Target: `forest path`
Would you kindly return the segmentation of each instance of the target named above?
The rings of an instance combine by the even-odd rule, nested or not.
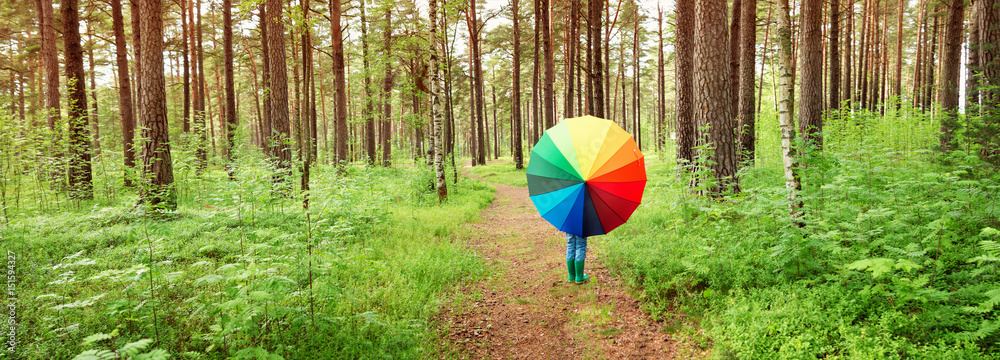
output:
[[[488,274],[486,280],[460,288],[439,318],[447,328],[447,338],[459,348],[463,357],[496,359],[523,358],[533,359],[630,359],[675,358],[679,345],[641,310],[639,304],[602,264],[600,253],[591,246],[588,250],[586,273],[591,277],[586,284],[576,285],[567,281],[565,236],[538,215],[525,187],[491,184],[496,187],[496,199],[481,214],[482,221],[466,225],[468,235],[465,241],[485,258]]]

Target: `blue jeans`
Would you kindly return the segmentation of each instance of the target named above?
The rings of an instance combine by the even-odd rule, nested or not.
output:
[[[587,238],[567,233],[565,233],[567,241],[567,261],[584,261],[586,256],[587,244]]]

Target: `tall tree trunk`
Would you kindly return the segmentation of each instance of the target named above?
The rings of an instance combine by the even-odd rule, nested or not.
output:
[[[63,0],[60,6],[63,28],[65,67],[67,80],[69,107],[68,113],[69,131],[69,153],[68,164],[70,196],[79,199],[93,199],[93,194],[90,143],[90,134],[88,127],[86,84],[86,80],[83,62],[83,51],[79,26],[79,7],[78,0]]]
[[[481,27],[476,12],[476,0],[470,0],[469,12],[470,14],[470,30],[472,37],[470,41],[473,59],[473,76],[475,81],[476,113],[476,138],[478,139],[476,156],[478,165],[484,165],[486,162],[486,145],[485,124],[484,101],[484,87],[482,71],[481,46]]]
[[[695,29],[694,57],[700,60],[695,64],[694,79],[694,121],[697,126],[710,126],[707,142],[700,144],[715,149],[709,155],[713,160],[710,168],[715,178],[715,187],[709,190],[716,195],[730,191],[739,192],[739,183],[736,175],[737,165],[732,118],[731,84],[729,76],[718,76],[727,73],[729,56],[728,46],[729,38],[726,21],[727,17],[727,6],[725,0],[700,0],[695,5]]]
[[[763,48],[763,53],[761,59],[762,60],[758,85],[756,107],[757,114],[761,111],[765,69],[768,64],[768,51],[770,44],[770,33],[773,7],[768,6],[768,11],[765,29],[765,40]],[[772,82],[774,78],[773,54],[770,62],[772,65]],[[777,95],[777,90],[773,92]],[[775,87],[773,83],[771,88]],[[774,105],[777,105],[776,101]]]
[[[195,123],[198,131],[196,135],[199,141],[196,142],[196,153],[199,161],[198,167],[204,170],[207,166],[208,130],[208,124],[206,121],[206,103],[208,98],[206,92],[204,68],[204,52],[203,39],[202,35],[203,31],[201,17],[201,0],[194,0],[195,4],[196,17],[191,19],[196,22],[194,31],[196,36],[195,42],[197,61],[197,77],[196,81],[198,89],[197,94],[198,99],[196,103],[195,114]]]
[[[972,2],[968,22],[969,29],[968,42],[968,46],[966,94],[966,107],[968,115],[978,114],[979,108],[979,80],[977,74],[982,70],[979,63],[980,43],[980,35],[978,23],[978,18],[979,4]]]
[[[158,0],[136,0],[141,37],[140,54],[137,63],[144,64],[139,69],[139,80],[138,124],[141,131],[141,137],[145,139],[141,156],[143,163],[142,173],[143,185],[140,189],[140,202],[159,210],[172,211],[176,209],[176,196],[173,187],[173,176],[167,116],[166,89],[163,71],[163,35],[162,2]]]
[[[270,107],[269,111],[272,128],[272,133],[275,139],[269,144],[273,160],[277,161],[278,170],[286,171],[291,165],[291,150],[285,143],[289,135],[289,111],[287,69],[285,51],[285,42],[284,23],[282,19],[283,0],[267,0],[266,24],[268,29],[267,40],[269,51],[265,56],[269,58],[270,71],[268,75],[270,82]]]
[[[60,117],[59,68],[54,27],[52,4],[51,0],[36,0],[36,5],[39,9],[42,59],[45,71],[45,107],[47,114],[48,126],[51,131],[58,133],[57,127]],[[59,156],[56,152],[53,156]]]
[[[345,68],[343,44],[343,37],[341,25],[341,0],[330,0],[331,22],[332,52],[333,54],[332,64],[334,75],[335,88],[334,101],[336,105],[335,112],[334,128],[336,135],[336,154],[335,161],[338,165],[348,161],[347,132],[348,132],[347,121],[347,106]]]
[[[636,8],[635,17],[635,21],[633,24],[633,48],[632,69],[633,73],[632,90],[632,109],[634,134],[636,137],[637,145],[641,150],[643,139],[640,118],[640,94],[639,90],[640,82],[640,74],[641,70],[639,66],[640,46],[640,42],[639,23],[641,19],[638,8]]]
[[[822,84],[822,42],[821,19],[823,0],[803,0],[802,38],[801,47],[803,51],[802,55],[801,80],[802,97],[800,101],[799,124],[799,131],[806,141],[811,141],[818,147],[822,147],[821,133],[823,128],[822,115],[823,107]]]
[[[604,80],[604,66],[601,58],[602,49],[601,34],[602,30],[601,23],[601,9],[600,2],[596,1],[588,1],[588,30],[590,33],[589,52],[592,59],[589,75],[590,88],[588,91],[588,95],[592,104],[591,115],[600,118],[605,118],[605,100],[603,78]]]
[[[756,0],[742,0],[741,21],[739,37],[740,43],[740,63],[739,94],[738,98],[739,108],[737,112],[740,150],[739,150],[741,162],[753,167],[755,156],[755,129],[755,83],[754,85],[756,63],[755,65],[757,6]]]
[[[543,118],[542,103],[541,79],[542,74],[541,65],[541,13],[540,0],[534,0],[534,10],[533,14],[534,18],[534,46],[532,49],[533,59],[531,115],[531,121],[533,128],[533,134],[531,144],[535,144],[541,137],[546,128],[545,126],[541,125],[539,120]]]
[[[121,0],[110,0],[112,9],[112,19],[116,50],[116,65],[118,85],[119,116],[123,142],[124,166],[124,182],[126,186],[132,186],[132,177],[129,170],[135,166],[135,150],[133,145],[135,128],[135,120],[133,109],[131,93],[131,87],[128,68],[128,58],[124,29]]]
[[[438,9],[437,4],[437,0],[429,0],[429,21],[430,29],[429,42],[430,58],[429,62],[430,78],[429,94],[431,99],[431,115],[433,127],[434,149],[434,166],[436,178],[436,186],[440,203],[447,198],[447,183],[444,170],[444,165],[443,126],[440,108],[440,88],[441,78],[439,64],[440,51],[437,38],[438,23],[437,18]]]
[[[239,124],[236,113],[236,104],[234,81],[233,47],[232,38],[232,0],[223,0],[223,35],[224,67],[225,104],[224,108],[225,118],[225,136],[226,142],[225,151],[227,166],[231,179],[234,175],[232,166],[235,144],[235,137]]]
[[[975,6],[979,9],[976,11],[979,37],[979,65],[981,69],[980,82],[979,86],[983,112],[991,118],[996,115],[994,113],[998,99],[998,91],[994,88],[1000,85],[1000,14],[997,10],[997,0],[977,0]]]
[[[657,56],[657,97],[656,130],[655,149],[660,152],[665,144],[665,136],[666,106],[666,100],[665,96],[666,90],[664,67],[665,62],[663,48],[664,50],[663,33],[663,12],[658,3],[657,10],[658,37]]]
[[[925,65],[923,101],[923,109],[931,109],[931,101],[934,90],[936,65],[937,63],[935,57],[936,53],[934,49],[938,49],[939,27],[939,20],[940,16],[935,15],[933,18],[933,22],[930,33],[931,35],[929,49],[925,51]],[[937,6],[934,6],[934,11],[937,12]]]
[[[381,122],[380,140],[380,145],[382,149],[382,165],[387,167],[391,165],[391,157],[392,111],[391,99],[393,84],[393,79],[391,53],[392,29],[392,6],[388,5],[385,11],[385,20],[383,54],[382,56],[384,73],[383,78],[382,100],[383,110],[383,118]],[[442,29],[443,32],[448,29]]]
[[[91,145],[93,156],[99,156],[101,151],[99,121],[98,100],[97,96],[95,63],[94,56],[94,48],[96,45],[93,40],[93,33],[88,23],[87,28],[89,48],[87,52],[90,78],[91,114],[89,115],[91,132],[92,136]]]
[[[948,19],[946,25],[944,38],[942,43],[943,51],[942,66],[939,89],[939,100],[943,113],[941,124],[940,144],[942,151],[950,150],[954,132],[958,126],[959,89],[962,41],[964,18],[964,0],[951,0],[948,9]]]
[[[367,21],[365,9],[365,0],[360,0],[362,58],[364,77],[364,92],[365,106],[363,111],[364,127],[364,142],[366,157],[366,162],[371,165],[375,164],[377,156],[376,149],[375,126],[375,105],[374,100],[375,92],[372,83],[372,77],[369,62],[369,39],[367,33]]]
[[[921,96],[924,66],[923,65],[924,53],[926,34],[926,0],[921,0],[917,9],[918,14],[917,29],[916,58],[915,58],[912,100],[912,106],[923,109],[922,104]]]
[[[694,42],[695,15],[694,10],[695,0],[677,0],[676,7],[676,23],[675,46],[676,51],[675,70],[676,106],[675,111],[676,125],[677,159],[679,164],[692,164],[695,159],[694,152],[695,135],[696,127],[693,116],[694,106],[693,102]]]
[[[539,0],[542,13],[540,14],[541,24],[541,31],[543,35],[545,78],[543,91],[544,101],[544,118],[546,130],[555,125],[555,98],[554,83],[555,79],[554,62],[554,56],[551,21],[551,8],[549,0]]]
[[[801,200],[797,199],[797,195],[801,188],[801,184],[798,174],[797,154],[792,146],[795,140],[793,77],[792,60],[792,42],[788,0],[778,0],[778,17],[776,37],[776,42],[779,46],[779,67],[778,71],[780,75],[779,92],[776,96],[779,104],[779,120],[781,132],[781,144],[785,183],[788,196],[791,217],[795,223],[800,214],[802,204]]]
[[[511,0],[513,29],[513,37],[511,45],[513,49],[512,92],[512,107],[511,114],[513,118],[512,133],[512,138],[513,160],[516,169],[523,169],[522,121],[521,114],[521,80],[520,75],[521,69],[520,65],[521,57],[520,45],[519,0]],[[578,0],[573,0],[574,4]]]
[[[493,114],[493,156],[495,160],[499,158],[500,152],[500,146],[499,135],[501,127],[498,122],[497,111],[498,113],[498,106],[496,95],[496,80],[495,73],[494,71],[493,80],[491,83],[492,106]]]
[[[839,4],[840,0],[832,0],[830,3],[830,15],[829,46],[828,54],[829,62],[829,79],[828,94],[829,98],[828,109],[835,111],[840,108],[840,84],[841,80],[840,51],[840,13]],[[848,33],[853,29],[847,29]]]
[[[854,98],[853,97],[854,92],[852,82],[853,78],[852,65],[854,48],[853,47],[855,26],[854,28],[854,0],[848,0],[847,12],[845,16],[846,20],[844,51],[844,60],[843,64],[844,68],[843,75],[843,81],[841,95],[842,100],[847,101],[849,108],[853,107]]]
[[[183,109],[182,128],[184,133],[190,133],[190,128],[191,92],[190,85],[190,70],[191,64],[189,63],[188,34],[189,29],[188,20],[188,13],[187,0],[179,0],[181,20],[181,51],[183,67],[183,82],[182,86],[183,90]]]
[[[739,98],[741,89],[740,85],[741,74],[740,70],[741,54],[740,30],[742,10],[742,0],[732,0],[732,17],[730,21],[729,35],[729,72],[731,88],[730,98],[731,102],[731,113],[734,119],[729,119],[735,121],[738,115],[740,106]],[[743,128],[739,127],[736,129],[740,130]]]
[[[902,101],[902,64],[903,44],[902,40],[904,30],[903,25],[903,21],[905,6],[905,0],[898,0],[897,19],[897,36],[895,70],[892,95],[896,97],[895,109],[899,109]]]
[[[266,4],[262,1],[259,6],[260,18],[261,51],[262,65],[261,77],[263,100],[263,115],[262,132],[264,136],[262,140],[262,148],[268,156],[272,155],[270,145],[274,137],[273,128],[270,112],[271,105],[272,93],[269,74],[271,70],[270,65],[270,61],[268,55],[270,51],[268,43],[267,16]]]
[[[570,16],[569,36],[566,42],[565,60],[567,68],[566,86],[565,87],[564,112],[563,117],[568,118],[575,117],[575,110],[574,100],[576,83],[575,83],[577,67],[575,63],[577,47],[576,45],[579,41],[579,24],[578,20],[579,4],[580,0],[570,0]]]

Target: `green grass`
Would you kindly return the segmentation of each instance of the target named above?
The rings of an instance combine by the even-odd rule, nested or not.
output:
[[[472,167],[469,170],[473,177],[479,178],[489,182],[522,187],[527,186],[526,170],[528,166],[528,159],[525,159],[524,168],[519,170],[515,168],[509,157],[501,158],[499,163],[488,163],[483,165]]]
[[[345,176],[338,176],[332,168],[314,169],[309,223],[301,206],[301,198],[276,196],[269,190],[271,174],[248,161],[233,183],[221,171],[188,178],[178,211],[166,220],[151,220],[138,214],[135,195],[123,189],[116,199],[84,202],[55,211],[18,213],[0,232],[5,248],[18,253],[18,297],[21,302],[18,359],[69,359],[87,349],[116,349],[142,338],[155,340],[149,347],[163,349],[180,359],[256,358],[277,355],[290,359],[345,358],[427,358],[438,352],[434,320],[453,284],[482,277],[483,260],[469,252],[460,240],[463,223],[476,220],[481,209],[493,199],[493,190],[480,182],[464,179],[457,186],[450,184],[449,200],[440,206],[428,184],[432,174],[421,168],[351,168]],[[109,336],[85,345],[85,337],[101,333]],[[5,351],[0,358],[11,358]]]
[[[712,349],[716,358],[775,358],[919,358],[924,359],[995,358],[1000,340],[995,304],[1000,303],[1000,278],[997,274],[997,240],[1000,210],[995,200],[1000,193],[1000,180],[993,168],[980,162],[974,150],[941,155],[932,150],[940,124],[921,116],[890,114],[883,117],[861,114],[827,122],[826,147],[822,153],[810,152],[804,172],[802,228],[791,222],[775,135],[776,120],[766,115],[759,120],[758,166],[740,172],[744,192],[718,201],[692,195],[687,175],[678,177],[672,153],[648,156],[649,178],[643,202],[630,221],[594,245],[604,253],[607,264],[637,290],[646,310],[679,331],[680,336]]]

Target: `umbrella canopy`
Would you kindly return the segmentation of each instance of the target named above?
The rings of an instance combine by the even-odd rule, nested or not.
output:
[[[640,203],[647,178],[642,154],[632,136],[611,121],[590,116],[584,116],[565,120],[547,130],[532,150],[527,171],[527,179],[530,197],[543,218],[562,231],[584,237],[605,234],[625,223]]]

